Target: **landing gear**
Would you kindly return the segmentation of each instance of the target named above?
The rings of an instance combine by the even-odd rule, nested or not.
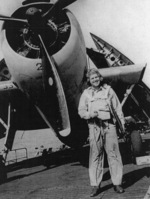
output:
[[[128,146],[131,156],[130,156],[132,160],[133,163],[136,163],[136,157],[139,157],[144,155],[143,148],[143,146],[141,134],[141,124],[142,124],[141,122],[139,123],[135,121],[132,117],[128,117],[126,121],[126,142]]]
[[[135,130],[134,129],[131,133],[131,145],[134,156],[137,157],[142,155],[142,141],[141,136],[139,131]]]
[[[130,137],[131,135],[131,141],[130,139],[131,145],[131,157],[134,164],[136,164],[136,157],[139,157],[143,155],[142,146],[142,139],[139,131],[135,130],[132,131]]]
[[[1,155],[0,156],[0,184],[4,183],[7,179],[7,172],[6,165],[5,165],[8,153],[12,148],[13,143],[15,134],[16,133],[16,129],[14,125],[16,116],[15,112],[16,114],[15,108],[14,110],[9,102],[8,111],[8,120],[6,125],[3,121],[3,126],[4,126],[6,130],[4,144],[3,154]],[[2,119],[0,120],[1,122],[2,124]]]

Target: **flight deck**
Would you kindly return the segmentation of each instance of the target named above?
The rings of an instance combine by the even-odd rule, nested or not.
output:
[[[7,181],[0,185],[0,198],[11,199],[15,198],[22,199],[50,199],[86,199],[91,198],[90,196],[91,188],[89,183],[88,168],[88,160],[89,146],[87,145],[82,148],[77,150],[69,149],[56,152],[48,155],[48,162],[47,167],[44,166],[42,157],[34,158],[27,160],[25,160],[12,166],[7,166],[8,171],[7,176]],[[132,163],[127,153],[126,146],[120,142],[120,148],[123,160],[124,167],[123,188],[125,189],[125,193],[121,194],[114,192],[112,183],[110,177],[107,161],[105,161],[105,166],[103,179],[101,187],[101,191],[99,195],[94,198],[101,199],[150,199],[150,165],[144,165],[138,166]]]

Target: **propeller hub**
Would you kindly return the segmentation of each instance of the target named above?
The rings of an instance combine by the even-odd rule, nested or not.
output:
[[[26,15],[29,25],[31,25],[32,28],[37,27],[37,29],[42,25],[44,20],[42,18],[41,14],[41,10],[34,7],[30,7],[28,10],[27,8]]]
[[[57,6],[49,3],[35,3],[35,4],[24,6],[18,9],[13,13],[12,17],[9,17],[3,27],[6,29],[6,36],[10,46],[19,54],[28,58],[38,58],[42,56],[41,49],[41,43],[39,39],[40,35],[48,51],[48,53],[52,55],[58,52],[65,45],[68,40],[70,35],[71,27],[69,19],[65,11],[58,9]],[[50,7],[52,9],[50,12]],[[73,0],[68,0],[71,1]]]
[[[40,34],[45,41],[47,40],[47,36],[49,36],[49,42],[48,47],[49,47],[55,43],[57,39],[58,35],[57,27],[55,23],[51,20],[50,19],[48,20],[42,16],[42,10],[38,9],[34,7],[30,7],[26,12],[27,19],[29,24],[29,29],[30,29],[35,33]]]
[[[30,7],[26,12],[27,17],[28,16],[31,16],[36,15],[41,13],[41,10],[34,7]]]

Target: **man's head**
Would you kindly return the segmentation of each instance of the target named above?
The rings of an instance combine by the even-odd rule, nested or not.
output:
[[[89,70],[87,73],[87,81],[91,86],[95,87],[99,87],[100,83],[103,81],[103,77],[102,76],[98,70],[94,68],[90,69]]]

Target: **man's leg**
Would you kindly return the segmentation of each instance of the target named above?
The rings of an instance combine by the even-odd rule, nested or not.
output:
[[[116,127],[114,125],[110,124],[109,124],[107,128],[104,130],[106,131],[105,136],[105,148],[107,155],[108,161],[110,172],[111,178],[114,186],[118,188],[119,190],[115,190],[119,193],[120,193],[124,192],[120,190],[123,188],[119,188],[122,182],[123,172],[123,166],[121,157],[119,149],[118,140],[116,131]]]
[[[89,170],[90,182],[91,186],[100,186],[101,180],[102,182],[103,170],[104,159],[103,146],[103,142],[101,134],[100,129],[97,125],[93,125],[91,126],[90,127],[90,136],[89,140],[90,144],[89,164]]]

